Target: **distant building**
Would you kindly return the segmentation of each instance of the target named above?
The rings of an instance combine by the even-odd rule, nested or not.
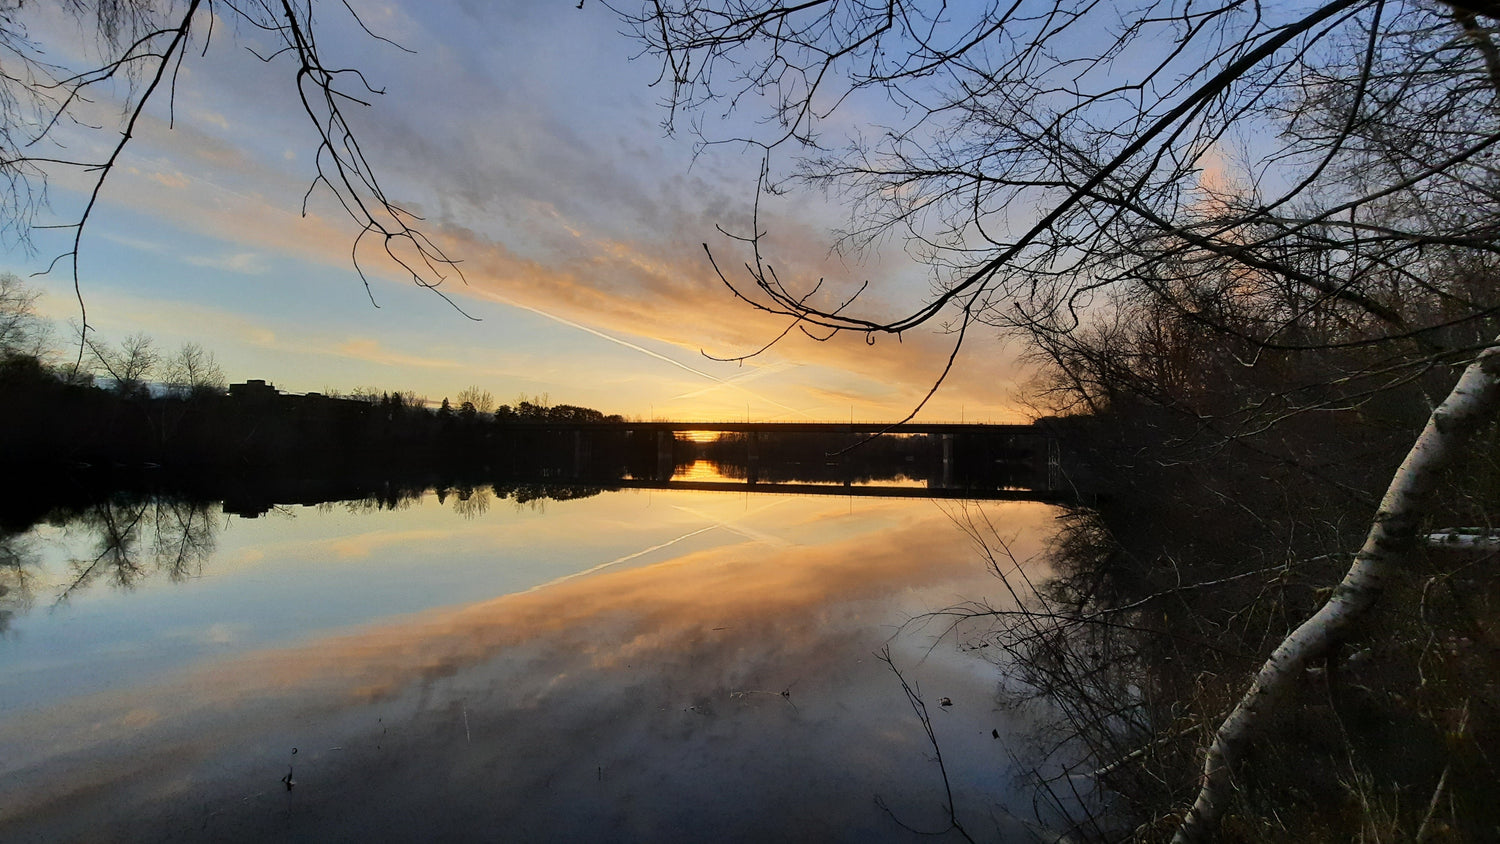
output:
[[[243,383],[229,385],[229,395],[234,398],[245,400],[271,400],[280,394],[273,386],[261,379],[250,379]]]

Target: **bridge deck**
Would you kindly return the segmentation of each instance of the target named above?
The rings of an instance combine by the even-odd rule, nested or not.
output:
[[[544,422],[519,421],[508,423],[510,427],[519,428],[562,430],[670,432],[781,433],[868,434],[882,433],[897,434],[979,434],[986,435],[1049,436],[1048,432],[1029,424],[933,423],[910,422],[901,424],[876,422],[693,422],[661,421],[625,422]]]

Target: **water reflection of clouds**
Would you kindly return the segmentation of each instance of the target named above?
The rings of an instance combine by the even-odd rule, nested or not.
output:
[[[528,593],[549,589],[568,581],[593,575],[606,569],[613,568],[625,563],[640,559],[656,552],[666,549],[719,527],[720,525],[714,524],[678,536],[661,543],[629,553],[578,572],[567,574],[524,591]]]
[[[806,624],[806,618],[828,619],[830,595],[836,607],[886,595],[896,583],[908,591],[925,583],[940,582],[974,566],[973,556],[942,541],[951,532],[940,514],[869,537],[859,535],[794,553],[741,544],[685,554],[647,567],[607,572],[533,592],[506,596],[455,610],[431,611],[401,622],[322,641],[312,647],[251,657],[245,668],[257,676],[273,677],[278,688],[343,677],[357,696],[390,693],[426,676],[447,675],[478,663],[510,647],[537,641],[566,641],[563,652],[592,654],[606,649],[639,647],[641,642],[668,642],[699,643],[703,630],[729,623],[776,629],[783,646],[790,631],[813,637],[822,624]]]
[[[784,547],[793,543],[783,537],[746,524],[748,520],[787,503],[789,499],[781,497],[772,497],[753,508],[747,506],[743,512],[735,516],[707,513],[703,509],[680,505],[676,509],[695,517],[709,521],[720,527],[749,541],[760,542],[776,547]]]
[[[442,542],[453,538],[452,531],[434,528],[399,531],[379,530],[341,537],[327,541],[327,549],[336,558],[346,560],[368,558],[377,551],[390,551],[400,546]],[[317,553],[320,549],[312,548],[309,553]],[[466,538],[476,538],[470,533]]]
[[[457,608],[430,611],[281,649],[244,655],[199,668],[171,685],[75,701],[27,726],[58,736],[69,764],[37,761],[24,778],[37,786],[7,800],[65,806],[85,791],[146,803],[175,788],[236,817],[245,838],[263,827],[236,772],[249,758],[270,764],[271,748],[301,744],[298,797],[331,813],[300,816],[299,835],[360,834],[360,811],[379,818],[393,805],[427,807],[441,816],[427,832],[496,822],[516,838],[598,836],[640,841],[718,828],[746,838],[798,829],[813,837],[849,838],[892,830],[870,803],[872,786],[909,811],[905,766],[924,766],[926,749],[890,675],[870,655],[909,616],[985,587],[987,580],[961,534],[931,504],[886,501],[850,514],[847,502],[797,499],[794,507],[752,510],[721,496],[707,511],[738,510],[749,532],[779,535],[785,525],[835,525],[839,539],[809,547],[750,542],[684,552],[646,566],[611,570]],[[985,663],[932,660],[934,689],[961,704],[938,719],[947,741],[991,744],[993,674]],[[1046,507],[1004,504],[1001,518],[1021,530],[1050,517]],[[15,724],[0,726],[0,747],[15,747],[21,738]],[[903,646],[910,665],[929,642],[926,638]],[[177,817],[180,809],[158,808],[132,817]],[[82,759],[90,776],[58,782],[61,772],[77,773]]]
[[[594,499],[551,503],[552,513],[521,507],[495,507],[478,518],[456,522],[452,504],[439,504],[429,495],[421,505],[400,511],[334,512],[332,516],[306,520],[306,529],[281,539],[258,532],[251,539],[255,546],[234,548],[236,554],[251,562],[270,558],[282,563],[324,563],[344,561],[378,565],[402,564],[411,559],[413,551],[436,552],[444,558],[490,556],[494,559],[554,545],[565,538],[571,550],[587,555],[591,548],[608,550],[659,525],[643,525],[633,506],[620,507],[622,502]],[[590,525],[590,530],[581,531],[569,517],[574,516]],[[401,527],[385,527],[399,518]]]

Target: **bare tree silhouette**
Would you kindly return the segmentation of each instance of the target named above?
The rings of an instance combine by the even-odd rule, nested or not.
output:
[[[1500,390],[1500,303],[1492,282],[1500,263],[1500,218],[1494,157],[1500,137],[1500,53],[1493,36],[1500,9],[1489,3],[1338,0],[1282,7],[1162,0],[1129,6],[1048,0],[956,5],[907,1],[656,0],[616,10],[661,68],[669,129],[687,124],[704,145],[745,144],[762,154],[750,230],[724,232],[745,248],[742,276],[705,243],[713,270],[735,296],[819,340],[844,331],[874,337],[922,329],[948,331],[954,347],[938,385],[976,324],[1022,338],[1046,369],[1051,408],[1099,412],[1129,398],[1190,415],[1209,450],[1283,427],[1319,410],[1356,412],[1374,402],[1426,395],[1431,418],[1386,490],[1343,488],[1376,512],[1367,541],[1323,610],[1260,653],[1271,658],[1208,746],[1196,798],[1178,837],[1197,841],[1216,828],[1244,742],[1274,719],[1281,689],[1341,642],[1388,582],[1413,559],[1436,479],[1466,457],[1461,443],[1492,423]],[[932,270],[933,293],[920,306],[891,314],[864,302],[865,284],[784,277],[768,249],[759,197],[802,186],[845,197],[851,214],[833,243],[853,252],[896,240]]]
[[[303,0],[66,0],[61,8],[74,18],[92,23],[103,58],[96,66],[79,69],[52,63],[49,51],[30,34],[27,3],[0,5],[0,50],[7,58],[0,76],[0,235],[27,244],[40,211],[47,205],[47,181],[62,172],[83,174],[87,198],[73,220],[46,226],[71,232],[70,246],[48,267],[66,266],[73,280],[84,340],[91,328],[79,276],[78,254],[99,199],[149,107],[156,105],[172,112],[181,70],[197,51],[201,56],[231,36],[215,33],[215,20],[243,26],[272,41],[276,49],[257,58],[290,71],[300,107],[317,134],[316,171],[302,209],[315,190],[324,189],[337,201],[357,229],[351,243],[350,259],[374,302],[362,260],[367,243],[414,281],[461,309],[439,288],[447,278],[462,277],[457,265],[422,229],[420,219],[386,192],[347,115],[350,109],[366,108],[381,92],[360,69],[326,62],[317,38],[319,27],[316,12],[334,5]],[[111,138],[99,159],[74,157],[65,142],[68,131],[95,131]],[[117,124],[91,125],[93,96],[111,97],[123,80],[125,93]],[[369,29],[353,6],[344,2],[337,7],[373,39],[400,51],[406,49]],[[78,360],[81,365],[86,344],[80,342]]]

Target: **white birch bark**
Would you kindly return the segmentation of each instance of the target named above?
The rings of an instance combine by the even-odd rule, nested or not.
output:
[[[1429,547],[1437,549],[1451,549],[1480,552],[1491,552],[1500,551],[1500,536],[1494,535],[1470,534],[1463,534],[1452,532],[1437,532],[1428,536],[1427,540]]]
[[[1345,637],[1353,624],[1375,603],[1387,580],[1409,560],[1427,500],[1442,471],[1458,457],[1466,442],[1500,410],[1500,340],[1498,336],[1467,368],[1446,399],[1435,410],[1390,483],[1364,543],[1343,581],[1337,586],[1327,603],[1283,640],[1261,668],[1248,691],[1220,727],[1207,750],[1197,798],[1174,837],[1176,844],[1211,839],[1233,791],[1231,778],[1250,738],[1262,727],[1307,667]]]

